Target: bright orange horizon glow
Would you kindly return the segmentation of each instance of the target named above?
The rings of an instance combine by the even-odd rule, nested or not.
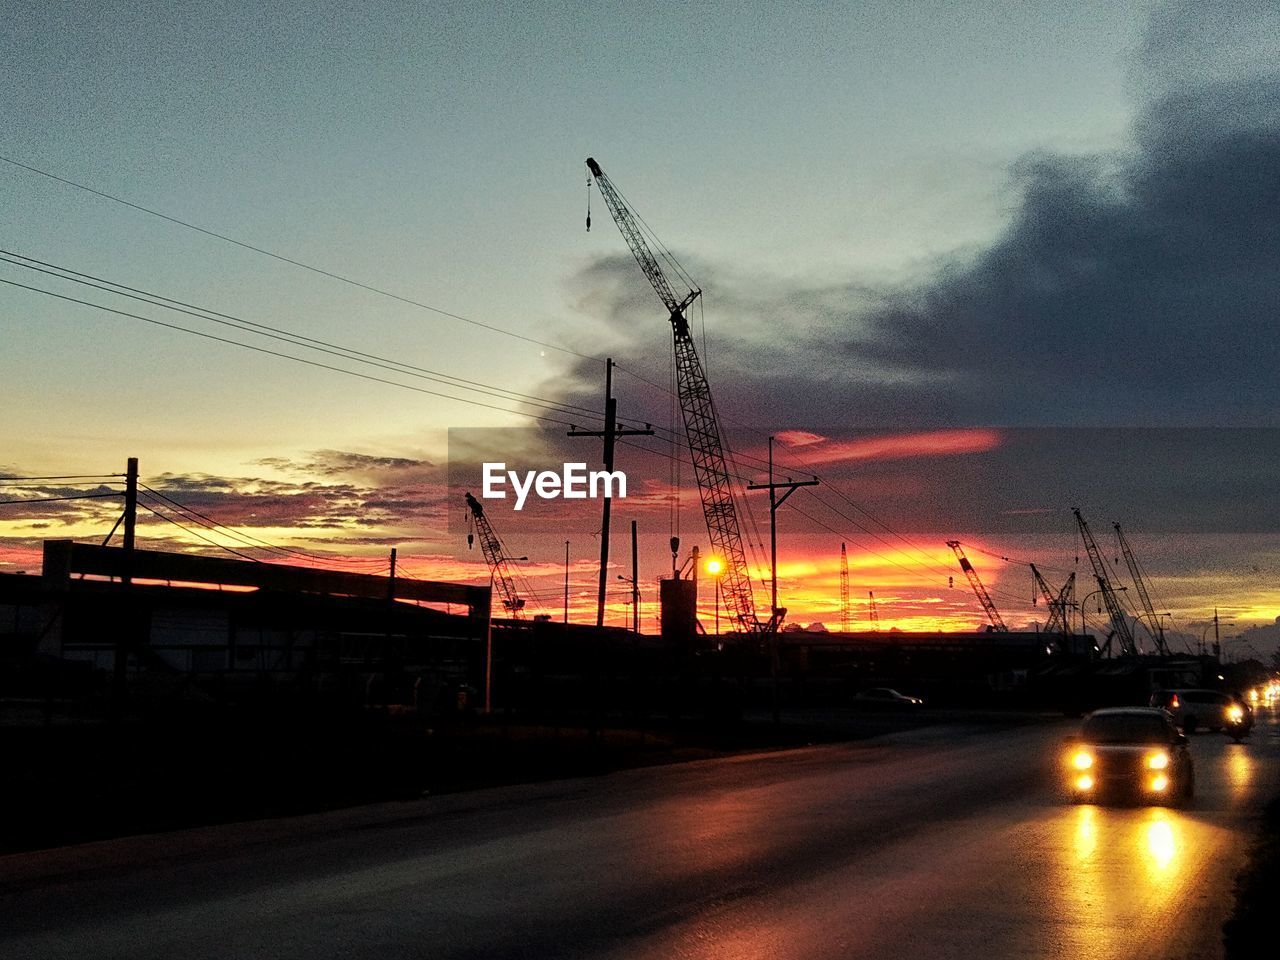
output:
[[[868,591],[875,593],[879,632],[984,631],[987,621],[940,534],[912,535],[902,544],[849,542],[850,631],[871,632]],[[839,578],[839,545],[826,535],[789,533],[779,542],[778,602],[789,611],[783,623],[839,631],[843,623]],[[199,531],[242,553],[267,561],[385,576],[389,567],[389,544],[398,531],[376,530],[380,542],[343,544],[349,529],[249,527],[242,532],[295,553],[271,553],[209,531]],[[1272,625],[1280,608],[1280,593],[1262,585],[1244,586],[1228,577],[1174,575],[1161,581],[1166,596],[1184,598],[1178,618],[1197,636],[1217,606],[1230,610],[1236,633],[1250,623]],[[1000,561],[990,554],[1025,555],[1024,548],[970,535],[961,537],[1008,626],[1014,630],[1033,629],[1047,619],[1044,604],[1030,604],[1029,574],[1021,566]],[[508,543],[512,551],[535,559],[516,564],[518,592],[528,600],[525,616],[545,615],[558,622],[565,616],[563,540],[538,534]],[[490,575],[479,549],[454,551],[448,537],[406,533],[397,550],[399,576],[485,586]],[[104,514],[48,530],[26,521],[11,522],[5,532],[24,538],[0,550],[0,570],[39,576],[41,565],[40,535],[99,543],[115,517]],[[575,542],[569,570],[569,620],[578,623],[594,623],[598,572],[596,547]],[[651,534],[642,538],[640,556],[641,631],[658,631],[657,579],[670,575],[670,554],[664,549],[667,538]],[[222,555],[217,547],[173,526],[139,516],[139,548]],[[607,585],[606,624],[631,626],[631,587],[615,576],[631,574],[624,550],[615,553]],[[713,555],[702,560],[698,616],[709,629],[716,619],[716,583],[725,573],[725,560]],[[757,609],[767,608],[770,571],[755,549],[748,556]],[[720,630],[727,633],[735,628],[720,597]],[[681,558],[702,538],[689,535]],[[1099,617],[1091,602],[1090,618]]]

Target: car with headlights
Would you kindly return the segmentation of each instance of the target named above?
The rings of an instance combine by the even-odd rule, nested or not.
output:
[[[1094,802],[1113,799],[1125,799],[1167,804],[1187,802],[1194,794],[1194,768],[1186,737],[1177,727],[1171,715],[1163,709],[1151,707],[1122,707],[1096,710],[1085,718],[1079,735],[1070,739],[1065,759],[1067,792],[1073,802]]]
[[[1225,732],[1238,742],[1248,735],[1253,725],[1253,710],[1244,702],[1223,691],[1190,688],[1159,690],[1151,695],[1150,706],[1166,709],[1184,732],[1189,735],[1202,728],[1215,732]]]

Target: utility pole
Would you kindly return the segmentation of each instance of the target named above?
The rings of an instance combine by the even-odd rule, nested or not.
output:
[[[615,441],[617,437],[637,435],[653,435],[653,431],[649,425],[643,430],[617,428],[617,401],[612,395],[612,371],[614,363],[611,357],[606,362],[605,417],[604,429],[599,431],[580,431],[573,427],[566,435],[603,438],[603,460],[605,472],[612,473],[614,469]],[[601,549],[598,582],[597,627],[603,626],[609,552],[611,504],[612,497],[606,495],[602,499]]]
[[[805,481],[794,481],[789,478],[784,482],[774,482],[773,449],[774,438],[770,436],[768,461],[769,481],[765,484],[748,484],[747,490],[768,490],[770,497],[771,571],[771,619],[776,629],[779,612],[777,597],[777,551],[776,518],[777,510],[794,491],[800,487],[820,485],[817,478]],[[779,497],[778,490],[786,490]]]
[[[773,449],[774,437],[770,436],[768,444],[768,458],[769,480],[767,484],[748,484],[747,490],[768,489],[770,501],[771,567],[771,614],[769,625],[771,672],[773,691],[773,721],[775,725],[780,724],[779,681],[779,653],[778,634],[781,618],[786,612],[778,607],[777,586],[777,547],[776,520],[777,510],[794,491],[800,487],[820,485],[817,478],[806,481],[796,481],[774,482]],[[778,490],[786,490],[782,495],[778,495]]]
[[[633,631],[638,635],[640,631],[639,600],[638,567],[637,521],[632,519],[631,525],[632,608],[633,612]]]
[[[569,594],[569,574],[570,552],[570,541],[566,539],[565,544],[564,588],[563,615],[563,623],[568,624]]]
[[[127,685],[127,662],[135,628],[135,618],[130,593],[135,546],[138,476],[138,458],[132,457],[127,459],[126,482],[123,521],[124,528],[123,539],[122,589],[124,594],[123,611],[118,624],[113,666],[113,689],[117,705],[123,704]]]
[[[138,458],[129,458],[127,463],[124,520],[123,547],[125,551],[125,562],[122,580],[127,584],[132,582],[132,563],[135,546],[138,476]]]
[[[397,548],[393,547],[390,551],[389,570],[389,582],[388,589],[389,599],[394,599],[395,593],[397,558]]]

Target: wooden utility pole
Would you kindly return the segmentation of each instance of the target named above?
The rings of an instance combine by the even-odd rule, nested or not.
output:
[[[768,455],[769,481],[765,484],[748,484],[748,490],[768,489],[770,500],[771,567],[771,612],[769,633],[771,650],[771,672],[773,691],[773,721],[776,726],[780,723],[779,673],[779,655],[778,632],[785,610],[778,607],[777,584],[777,551],[776,518],[777,510],[794,491],[800,487],[820,485],[817,478],[805,481],[796,481],[774,482],[773,449],[774,437],[769,438]],[[786,490],[782,495],[778,495],[778,490]]]
[[[131,573],[133,553],[135,548],[138,476],[138,458],[129,458],[127,463],[124,520],[123,545],[125,552],[125,572],[121,580],[126,583],[131,583]]]
[[[615,363],[609,357],[606,362],[605,415],[604,429],[599,431],[580,431],[574,428],[568,432],[568,436],[603,437],[603,460],[605,472],[612,473],[614,469],[615,441],[617,437],[637,435],[653,435],[653,431],[649,425],[643,430],[617,428],[617,401],[612,395],[612,370]],[[609,552],[611,504],[612,498],[607,495],[602,498],[601,550],[598,582],[597,627],[603,626]]]
[[[638,570],[637,521],[633,519],[631,523],[631,569],[633,621],[633,630],[637,635],[640,631]]]
[[[112,677],[114,699],[117,705],[123,704],[127,689],[127,663],[136,625],[131,593],[133,557],[135,546],[138,476],[138,458],[130,457],[127,462],[123,523],[123,560],[121,581],[123,600],[118,615]]]

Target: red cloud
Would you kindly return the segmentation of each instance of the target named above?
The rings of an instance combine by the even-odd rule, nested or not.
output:
[[[788,457],[791,462],[807,466],[865,460],[889,460],[986,452],[998,446],[1002,440],[998,430],[986,428],[971,428],[884,435],[857,439],[835,440],[800,431],[788,431],[780,436],[789,447]]]
[[[787,447],[800,447],[825,442],[828,438],[818,434],[800,430],[783,430],[776,435],[775,439]]]

